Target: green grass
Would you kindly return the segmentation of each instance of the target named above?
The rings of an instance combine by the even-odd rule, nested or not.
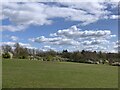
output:
[[[3,63],[3,80],[2,84],[3,88],[117,88],[118,86],[118,67],[111,66],[107,65],[100,65],[86,64],[67,62],[43,62],[39,61],[21,60],[3,60],[2,65]]]

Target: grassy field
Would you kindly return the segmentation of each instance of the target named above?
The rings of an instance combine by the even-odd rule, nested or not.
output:
[[[2,84],[3,88],[117,88],[118,86],[118,67],[106,65],[95,65],[87,64],[64,62],[45,62],[25,60],[3,60],[2,65],[3,63],[3,82]]]

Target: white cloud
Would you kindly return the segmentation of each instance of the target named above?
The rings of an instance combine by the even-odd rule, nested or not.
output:
[[[116,35],[112,35],[110,30],[84,30],[86,31],[81,30],[75,26],[73,26],[67,29],[59,30],[58,29],[57,33],[49,34],[52,36],[60,36],[70,38],[84,38],[82,39],[89,38],[100,38],[98,39],[102,38],[102,39],[110,37],[114,37]]]
[[[26,29],[27,27],[28,26],[19,25],[15,26],[11,25],[2,25],[4,26],[0,26],[0,31],[7,31],[5,30],[13,32],[19,31],[22,31]]]
[[[116,37],[116,35],[110,35],[110,37]]]
[[[120,15],[112,15],[111,14],[110,19],[120,19]]]
[[[53,38],[47,38],[43,36],[39,37],[38,37],[33,41],[38,42],[54,42],[58,41],[62,39],[61,37]]]
[[[47,25],[52,23],[52,21],[50,20],[48,20],[47,15],[44,14],[43,11],[44,13],[44,8],[46,8],[46,6],[44,4],[34,3],[16,4],[18,3],[4,3],[2,7],[3,7],[2,10],[2,14],[11,21],[11,22],[15,24],[15,26],[10,25],[6,26],[0,26],[4,29],[2,30],[8,30],[13,32],[18,31],[19,31],[26,29],[29,25],[33,24],[31,25],[42,25],[47,24]],[[3,19],[5,19],[4,17]]]
[[[29,2],[21,4],[15,3],[3,3],[2,6],[2,13],[3,19],[8,18],[11,22],[16,24],[17,25],[24,25],[22,26],[3,26],[3,30],[6,29],[10,31],[20,31],[24,29],[24,26],[35,25],[47,25],[52,24],[53,21],[51,20],[54,18],[61,17],[59,18],[64,18],[65,20],[74,21],[78,21],[82,24],[80,25],[85,25],[96,22],[97,21],[101,19],[105,19],[102,17],[104,17],[110,14],[111,12],[105,9],[107,8],[106,4],[98,2],[99,1],[93,2],[84,2],[86,3],[80,2],[63,2],[57,1],[58,4],[52,5],[40,3],[29,3]],[[65,7],[58,6],[60,5],[60,4],[63,5],[67,6]]]
[[[34,42],[35,40],[35,42],[44,43],[48,43],[54,45],[72,45],[77,46],[81,44],[85,45],[89,45],[102,44],[106,44],[110,42],[106,39],[111,39],[111,38],[116,36],[117,35],[112,35],[110,30],[86,30],[84,31],[78,28],[74,25],[67,29],[59,30],[55,33],[51,33],[50,36],[53,38],[47,38],[43,36],[42,36],[35,38],[29,39]]]
[[[28,40],[32,42],[36,41],[35,40],[34,38],[29,38]]]
[[[116,37],[116,35],[113,35],[111,31],[109,30],[84,30],[84,31],[74,25],[67,29],[59,30],[55,33],[51,33],[49,38],[42,36],[36,38],[32,38],[32,41],[40,43],[48,44],[53,45],[57,45],[62,46],[60,45],[64,46],[69,49],[71,47],[75,47],[76,49],[71,48],[72,51],[73,49],[73,51],[77,49],[78,50],[83,50],[81,49],[89,50],[91,50],[89,49],[98,51],[100,50],[105,51],[105,50],[107,51],[108,49],[108,52],[111,47],[108,46],[113,46],[112,47],[114,46],[110,45],[111,43],[111,38]]]
[[[17,43],[15,42],[2,42],[1,41],[2,45],[8,45],[13,46]],[[24,47],[27,47],[31,45],[26,43],[21,43],[21,41],[19,44]]]
[[[113,2],[119,2],[119,0],[91,0],[93,1],[89,0],[83,0],[85,1],[81,0],[73,0],[75,1],[71,0],[48,0],[50,1],[46,0],[23,0],[25,1],[21,0],[5,0],[1,2],[77,2],[75,3],[80,2],[102,2],[106,1]]]
[[[47,38],[43,36],[39,37],[38,37],[34,39],[35,42],[42,43],[46,43],[54,45],[79,45],[79,42],[72,39],[59,37]]]
[[[22,43],[20,42],[19,44],[24,47],[30,47],[31,45],[27,43]]]
[[[99,45],[88,45],[90,46],[85,46],[84,49],[90,51],[98,51],[107,52],[108,51],[106,47]]]
[[[43,46],[41,50],[43,51],[47,51],[52,50],[56,51],[56,49],[51,47],[52,46],[46,46],[48,45],[44,46]]]
[[[119,45],[120,45],[120,40],[116,41],[116,44]]]
[[[120,40],[119,40],[115,42],[113,42],[114,47],[114,51],[118,52],[119,50],[120,52]]]
[[[15,42],[1,42],[1,45],[7,45],[14,46],[15,44]]]
[[[17,41],[19,38],[15,36],[11,36],[10,39],[14,41]]]
[[[19,42],[20,45],[25,48],[33,49],[37,49],[37,48],[32,46],[28,43],[25,43]],[[0,46],[4,45],[8,45],[12,47],[15,47],[13,46],[17,43],[15,42],[2,42],[1,41]]]
[[[4,15],[9,18],[9,20],[17,24],[22,24],[27,25],[31,24],[36,25],[40,25],[49,24],[52,22],[49,20],[47,20],[47,16],[44,12],[47,7],[46,5],[39,3],[27,3],[23,4],[11,3],[6,3],[8,4],[3,4],[3,15]]]
[[[109,43],[109,41],[107,40],[101,40],[97,39],[99,40],[95,40],[87,41],[87,40],[82,42],[83,45],[97,45]]]

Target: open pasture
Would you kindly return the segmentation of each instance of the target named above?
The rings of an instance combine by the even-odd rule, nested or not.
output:
[[[114,66],[104,65],[86,64],[81,63],[63,62],[57,62],[43,61],[25,60],[3,60],[2,64],[3,66],[2,70],[3,69],[2,77],[3,81],[2,84],[3,88],[117,88],[118,86],[118,67]]]

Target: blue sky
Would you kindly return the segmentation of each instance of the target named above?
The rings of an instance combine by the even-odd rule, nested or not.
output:
[[[118,42],[118,22],[119,16],[117,15],[118,7],[117,2],[104,2],[104,0],[103,1],[103,2],[72,2],[59,2],[53,3],[49,2],[45,3],[36,2],[32,3],[28,2],[24,3],[16,3],[4,2],[2,5],[2,16],[0,16],[0,18],[2,22],[1,30],[2,34],[2,44],[8,44],[12,46],[17,42],[19,42],[23,47],[32,48],[36,48],[44,51],[52,49],[58,51],[62,51],[63,49],[67,49],[70,51],[80,50],[79,51],[83,50],[110,52],[117,52]]]

